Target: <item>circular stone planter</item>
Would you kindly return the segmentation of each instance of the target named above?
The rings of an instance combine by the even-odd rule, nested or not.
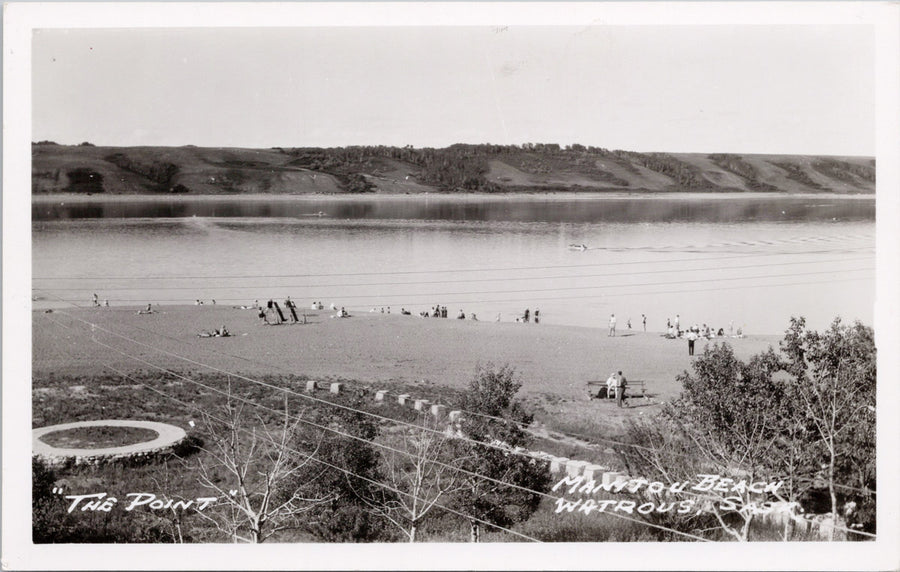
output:
[[[131,420],[97,420],[63,424],[33,429],[32,437],[32,453],[48,461],[52,464],[62,463],[71,458],[75,459],[76,464],[90,463],[112,458],[124,458],[166,452],[186,438],[186,432],[179,427],[163,423]],[[76,428],[103,427],[129,427],[153,430],[159,435],[153,440],[117,447],[80,449],[55,447],[40,440],[43,435]]]

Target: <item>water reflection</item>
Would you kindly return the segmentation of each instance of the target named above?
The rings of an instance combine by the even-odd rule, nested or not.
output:
[[[321,216],[352,220],[421,220],[440,221],[618,223],[691,222],[722,223],[726,222],[875,221],[875,197],[850,199],[777,197],[727,198],[628,198],[542,199],[530,198],[486,199],[416,197],[408,199],[367,197],[356,199],[286,200],[238,200],[230,198],[174,201],[142,200],[116,201],[106,200],[72,203],[34,203],[32,210],[32,221],[45,221],[79,219],[215,217],[220,218],[303,218]]]

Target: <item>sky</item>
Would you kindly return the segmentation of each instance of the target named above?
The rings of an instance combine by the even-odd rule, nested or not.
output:
[[[597,26],[458,26],[254,28],[36,29],[32,41],[32,139],[74,144],[84,141],[110,146],[185,145],[236,147],[383,145],[443,147],[455,143],[523,144],[527,142],[572,143],[638,151],[875,155],[875,46],[870,25],[757,25]]]

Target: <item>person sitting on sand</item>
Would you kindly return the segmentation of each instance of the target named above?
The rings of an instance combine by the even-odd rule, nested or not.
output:
[[[217,330],[215,335],[218,337],[228,337],[231,335],[227,330],[225,326],[224,325],[220,328],[222,329]]]
[[[477,317],[475,313],[471,313],[470,315],[470,319],[474,321],[477,321]]]
[[[140,310],[136,313],[140,315],[143,314],[152,314],[153,312],[152,307],[151,309],[151,304],[148,303],[146,309]]]
[[[401,308],[401,314],[404,315],[411,315],[411,312],[405,309],[406,308]]]
[[[343,318],[347,318],[350,317],[349,313],[346,311],[344,307],[341,307],[339,315],[339,317]]]
[[[457,316],[457,319],[465,319],[465,315],[461,308]]]

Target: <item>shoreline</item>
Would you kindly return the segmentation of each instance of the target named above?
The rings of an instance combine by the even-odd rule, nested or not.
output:
[[[537,191],[533,193],[428,193],[383,194],[373,193],[351,194],[319,194],[315,193],[275,194],[256,193],[252,194],[213,194],[191,195],[161,194],[105,194],[55,193],[31,195],[31,204],[47,204],[63,200],[73,203],[108,202],[187,202],[232,201],[236,202],[265,200],[288,202],[389,200],[419,200],[503,202],[513,200],[564,200],[568,201],[625,199],[658,200],[662,199],[683,200],[776,199],[876,200],[876,194],[805,193],[711,192],[620,191],[600,192],[555,192]]]

